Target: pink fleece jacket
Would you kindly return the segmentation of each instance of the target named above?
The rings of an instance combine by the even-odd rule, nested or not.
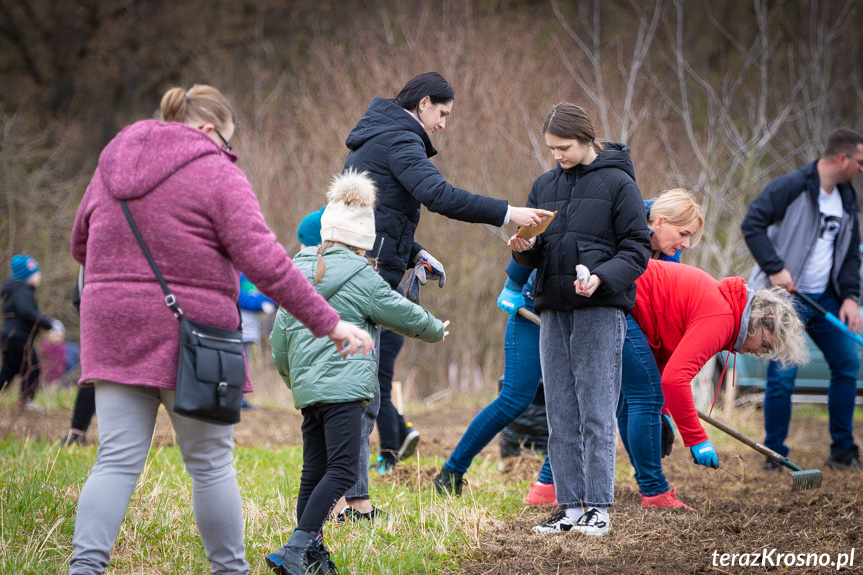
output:
[[[135,123],[118,134],[101,153],[98,166],[77,211],[71,239],[71,255],[85,267],[85,283],[81,299],[81,384],[98,380],[171,389],[175,386],[179,348],[179,323],[164,302],[164,296],[124,216],[118,200],[125,199],[147,245],[185,315],[191,320],[231,329],[239,326],[237,303],[240,270],[263,292],[320,337],[333,330],[340,317],[295,267],[266,224],[251,186],[242,171],[233,164],[237,157],[224,150],[201,131],[182,124],[148,120]],[[243,391],[253,390],[248,378]]]

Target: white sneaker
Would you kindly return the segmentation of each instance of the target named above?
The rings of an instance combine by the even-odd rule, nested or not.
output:
[[[47,413],[47,409],[39,404],[32,400],[23,404],[19,404],[19,410],[23,411],[27,411],[39,413]]]
[[[533,532],[540,534],[549,534],[566,533],[577,529],[577,521],[567,516],[565,510],[561,509],[554,514],[547,522],[541,525],[533,527]]]
[[[595,508],[590,508],[575,524],[574,529],[586,535],[599,536],[603,536],[607,534],[610,528],[610,520],[607,514],[602,513]]]

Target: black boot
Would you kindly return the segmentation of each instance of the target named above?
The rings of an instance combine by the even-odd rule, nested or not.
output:
[[[316,575],[321,572],[317,566],[312,568],[309,562],[308,551],[313,548],[317,533],[295,529],[288,543],[277,551],[266,556],[266,563],[272,571],[280,575]]]
[[[462,493],[462,487],[464,482],[463,477],[464,473],[455,472],[442,469],[440,473],[435,477],[434,482],[435,488],[438,494],[443,495],[452,495],[460,497]]]
[[[323,542],[322,534],[318,534],[313,543],[312,548],[308,551],[307,555],[309,559],[309,569],[311,573],[338,575],[338,571],[333,561],[331,560],[330,555]]]

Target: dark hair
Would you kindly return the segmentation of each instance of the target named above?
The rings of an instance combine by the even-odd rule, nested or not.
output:
[[[829,134],[826,141],[823,157],[833,158],[842,153],[846,153],[850,156],[857,152],[858,145],[863,143],[863,135],[854,130],[845,127],[836,129]]]
[[[572,103],[562,102],[553,106],[546,119],[542,130],[543,134],[549,133],[560,138],[576,140],[584,144],[591,144],[597,153],[603,150],[603,146],[597,141],[591,120],[587,113],[580,107]]]
[[[432,104],[446,103],[454,100],[454,92],[446,80],[438,72],[426,72],[415,77],[408,81],[393,101],[394,103],[407,110],[414,110],[418,107],[419,103],[425,96],[429,96]]]

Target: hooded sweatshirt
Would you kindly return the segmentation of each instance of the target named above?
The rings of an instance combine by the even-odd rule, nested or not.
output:
[[[369,401],[373,400],[377,371],[377,350],[366,356],[355,354],[342,359],[332,345],[324,345],[322,340],[315,339],[298,321],[283,310],[279,310],[271,337],[273,363],[292,392],[295,408],[300,409],[313,405],[357,401]],[[382,277],[371,268],[365,258],[355,254],[345,247],[337,246],[327,249],[323,255],[326,266],[326,272],[316,288],[339,312],[343,320],[358,325],[374,336],[377,324],[406,336],[429,342],[441,341],[444,334],[443,324],[430,313],[392,290]],[[303,250],[296,256],[295,263],[311,281],[316,272],[318,263],[317,248],[311,247]]]
[[[118,134],[101,153],[98,166],[77,211],[71,238],[72,256],[86,268],[81,299],[81,383],[100,380],[170,389],[175,387],[179,349],[179,323],[164,302],[164,296],[122,212],[119,200],[127,199],[129,209],[164,278],[188,319],[223,328],[236,329],[240,323],[237,307],[240,270],[262,291],[303,322],[317,337],[329,333],[339,320],[337,313],[319,296],[295,267],[266,224],[253,191],[245,175],[234,164],[236,156],[224,150],[201,131],[185,125],[148,120],[135,123]],[[244,391],[252,390],[248,376]]]
[[[691,382],[704,365],[720,351],[740,351],[748,326],[752,293],[742,278],[731,277],[718,281],[700,269],[684,264],[650,260],[644,274],[636,281],[637,293],[633,317],[642,329],[651,347],[662,377],[662,388],[666,405],[679,429],[685,446],[689,447],[709,439],[698,419],[691,391]]]
[[[345,141],[350,151],[344,165],[345,169],[352,167],[360,171],[367,171],[376,184],[378,202],[375,211],[376,233],[375,248],[368,254],[378,259],[380,272],[394,290],[422,247],[414,241],[422,204],[431,212],[439,213],[449,218],[472,223],[485,223],[499,226],[503,224],[508,210],[507,201],[474,194],[449,184],[429,158],[437,153],[422,125],[408,112],[391,101],[383,98],[374,98],[366,112]]]

